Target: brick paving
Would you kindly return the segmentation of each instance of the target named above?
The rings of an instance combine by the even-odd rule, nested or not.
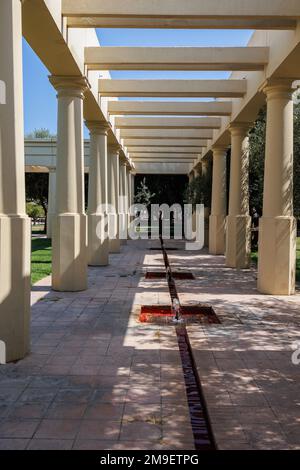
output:
[[[194,448],[179,352],[174,327],[138,323],[137,316],[141,304],[170,304],[166,280],[145,280],[143,274],[147,270],[163,269],[162,254],[148,249],[157,242],[128,242],[119,255],[112,255],[109,268],[89,268],[89,290],[81,293],[51,293],[49,277],[32,287],[32,352],[27,358],[15,364],[0,366],[0,449],[71,449],[112,450],[117,449],[170,450]],[[300,449],[300,367],[292,364],[292,345],[300,341],[300,293],[293,297],[260,296],[256,291],[255,270],[240,272],[224,267],[224,258],[197,252],[169,251],[171,267],[193,271],[196,280],[175,281],[182,304],[208,303],[213,305],[222,325],[189,325],[188,329],[218,449]]]

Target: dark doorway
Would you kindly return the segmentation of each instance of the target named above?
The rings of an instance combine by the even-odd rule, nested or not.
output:
[[[156,194],[151,201],[152,204],[167,204],[171,206],[174,204],[180,204],[182,207],[184,203],[184,194],[188,184],[188,176],[184,175],[156,175],[138,174],[135,179],[135,193],[140,184],[145,179],[146,184],[150,191],[150,192]]]
[[[138,174],[135,179],[135,193],[136,195],[142,183],[146,186],[152,196],[151,199],[151,204],[161,205],[165,204],[170,207],[178,203],[182,208],[182,220],[180,226],[182,222],[182,229],[183,231],[184,217],[184,200],[185,194],[188,184],[188,176],[184,175],[158,175]],[[174,224],[173,213],[171,213],[170,228],[170,233],[172,239],[174,235]],[[151,225],[150,218],[149,216],[149,234],[150,236]],[[150,207],[148,207],[149,215],[150,216]]]

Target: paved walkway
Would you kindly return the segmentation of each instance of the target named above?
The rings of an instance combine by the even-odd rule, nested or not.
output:
[[[141,304],[169,304],[169,295],[166,280],[144,280],[143,273],[146,269],[163,268],[162,253],[148,250],[156,242],[129,242],[120,255],[113,255],[108,268],[90,268],[89,273],[89,289],[82,293],[50,293],[50,278],[45,279],[34,286],[32,296],[32,354],[22,361],[0,367],[0,449],[15,449],[171,449],[194,449],[180,359],[174,327],[139,324],[136,318]],[[261,296],[255,290],[255,271],[239,272],[224,267],[224,259],[201,253],[178,251],[169,254],[172,267],[191,269],[196,276],[195,281],[176,281],[179,295],[183,304],[211,303],[222,321],[222,325],[202,326],[187,326],[202,383],[217,444],[220,449],[300,449],[300,396],[299,392],[300,366],[291,364],[292,345],[300,339],[300,295],[290,298]]]

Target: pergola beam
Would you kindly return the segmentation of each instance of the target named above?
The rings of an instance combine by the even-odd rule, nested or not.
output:
[[[218,29],[222,28],[265,29],[289,29],[296,26],[296,22],[300,17],[300,5],[298,0],[284,0],[284,6],[282,0],[254,0],[250,1],[232,0],[207,0],[200,2],[196,0],[177,1],[169,0],[162,2],[158,0],[141,0],[137,2],[133,0],[111,0],[87,0],[78,2],[78,0],[62,0],[62,14],[68,17],[68,25],[75,27],[125,27],[140,28],[144,27],[157,28],[211,28]]]
[[[191,154],[183,152],[181,153],[177,153],[175,156],[172,152],[163,154],[154,152],[150,154],[143,152],[139,152],[141,153],[137,153],[134,155],[134,159],[143,158],[150,158],[148,157],[160,159],[163,158],[170,158],[170,159],[175,161],[180,158],[182,158],[192,159]],[[194,160],[198,156],[200,152],[196,152],[192,155],[194,155]]]
[[[138,159],[134,159],[134,162],[137,163],[154,163],[158,165],[160,164],[167,163],[171,165],[174,164],[182,163],[189,164],[193,164],[195,160],[196,159],[179,159],[175,161],[175,162],[170,159],[160,159],[162,160],[144,158],[140,158]],[[156,174],[159,174],[159,168],[156,172]]]
[[[135,139],[157,139],[168,140],[173,138],[178,140],[195,139],[213,139],[213,129],[183,129],[179,131],[176,129],[120,129],[120,137],[124,139],[128,138]]]
[[[121,80],[99,79],[99,93],[105,97],[194,97],[199,98],[204,97],[211,98],[234,97],[238,98],[244,96],[247,90],[247,80],[155,80]]]
[[[137,101],[109,101],[108,106],[108,111],[111,116],[122,115],[166,115],[173,116],[171,115],[202,116],[224,116],[231,115],[232,109],[232,102],[159,102]]]
[[[124,139],[123,145],[128,148],[133,148],[150,147],[154,148],[158,147],[162,148],[167,147],[186,147],[184,148],[193,147],[207,147],[207,140],[183,140],[177,139],[179,140],[173,139],[143,139],[145,140],[139,139]]]
[[[157,157],[148,155],[149,156],[146,155],[142,156],[132,156],[132,160],[135,162],[150,162],[161,163],[165,162],[172,163],[194,163],[197,157],[196,154],[193,158],[192,156],[186,157],[178,155],[178,158],[174,159],[175,158],[170,156],[172,155],[166,156],[168,155],[162,156]]]
[[[130,154],[149,153],[157,153],[162,154],[162,155],[167,153],[171,154],[179,154],[183,153],[192,154],[197,154],[201,153],[202,149],[202,147],[170,147],[148,147],[144,146],[146,147],[127,147],[128,150]]]
[[[89,70],[191,70],[202,71],[213,70],[220,71],[224,70],[239,71],[252,71],[263,70],[268,63],[269,53],[269,48],[265,47],[89,47],[85,49],[85,64]]]
[[[118,129],[163,129],[219,129],[221,126],[221,118],[192,118],[194,117],[186,118],[148,118],[120,117],[115,118],[115,127]]]

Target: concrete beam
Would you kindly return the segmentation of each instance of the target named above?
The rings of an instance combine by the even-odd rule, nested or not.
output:
[[[169,158],[174,161],[177,161],[177,159],[192,159],[194,160],[200,152],[195,152],[194,157],[193,159],[190,153],[180,153],[176,154],[170,153],[163,154],[159,153],[151,153],[151,154],[140,152],[141,153],[137,153],[132,156],[133,160],[136,160],[140,158],[157,158],[158,160],[164,158],[164,159]]]
[[[160,129],[164,128],[165,129],[219,129],[221,126],[221,118],[192,118],[194,117],[186,118],[147,118],[119,117],[115,118],[115,127],[118,129],[149,129],[153,128]]]
[[[174,162],[172,160],[168,159],[157,160],[153,159],[145,159],[142,158],[140,159],[135,160],[136,165],[137,164],[142,163],[148,164],[153,163],[159,165],[165,163],[172,164],[174,163],[179,164],[177,163],[186,164],[194,164],[194,160],[196,159],[189,159],[181,160],[179,159],[178,161]],[[159,170],[158,169],[157,174],[159,174]]]
[[[187,175],[191,171],[192,167],[192,163],[180,163],[182,162],[177,163],[171,162],[173,163],[163,162],[158,163],[154,162],[136,162],[135,170],[136,174],[180,174]]]
[[[296,29],[297,21],[293,19],[277,18],[259,18],[237,19],[213,19],[191,18],[187,19],[155,18],[141,18],[131,17],[127,18],[95,17],[67,17],[67,26],[71,28],[117,28],[162,29],[215,29],[224,30],[228,29],[237,30],[241,29],[256,30],[292,30]]]
[[[269,53],[269,49],[265,47],[87,47],[85,50],[85,64],[89,70],[178,70],[209,71],[214,70],[219,71],[228,70],[235,71],[239,70],[244,71],[252,71],[263,70],[268,63]]]
[[[105,97],[199,97],[222,97],[243,97],[247,90],[247,84],[246,80],[160,80],[121,80],[99,79],[99,93]]]
[[[127,147],[128,151],[131,154],[144,153],[161,153],[159,154],[171,153],[175,154],[179,153],[199,154],[202,150],[202,147],[173,147],[169,146],[171,147]]]
[[[138,139],[124,139],[123,145],[129,149],[130,148],[135,147],[133,148],[150,147],[154,148],[158,147],[162,148],[167,147],[186,147],[184,148],[193,147],[206,147],[207,143],[207,140],[183,140],[177,139],[179,140],[173,139],[144,139],[146,140]]]
[[[226,102],[161,102],[132,101],[109,101],[108,106],[108,111],[110,115],[164,115],[209,116],[226,116],[231,114],[232,110],[232,102]]]
[[[213,139],[213,129],[183,129],[179,131],[175,129],[120,129],[120,138],[127,139],[125,138],[138,139],[143,139],[141,140],[150,139],[157,139],[168,140],[173,138],[178,140],[195,139]]]
[[[285,0],[284,6],[282,0],[258,0],[246,1],[234,0],[226,1],[212,0],[208,1],[188,0],[184,2],[171,0],[162,1],[158,0],[141,0],[137,2],[133,0],[116,0],[112,2],[108,0],[86,0],[82,2],[75,0],[62,0],[62,14],[68,17],[68,25],[75,27],[96,27],[141,28],[145,27],[152,28],[209,28],[218,29],[223,28],[262,29],[275,29],[295,27],[297,21],[300,17],[300,6],[298,0]]]

